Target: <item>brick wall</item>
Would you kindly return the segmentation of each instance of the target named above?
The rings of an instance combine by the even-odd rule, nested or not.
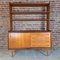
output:
[[[9,2],[25,2],[38,3],[44,2],[47,3],[50,1],[50,7],[51,5],[50,9],[51,7],[50,12],[51,12],[50,15],[50,29],[52,32],[52,39],[54,44],[53,44],[54,46],[56,42],[57,43],[60,44],[60,0],[0,0],[0,48],[7,48],[8,44],[8,32],[10,29],[10,23],[9,10]],[[57,39],[56,37],[57,35]]]

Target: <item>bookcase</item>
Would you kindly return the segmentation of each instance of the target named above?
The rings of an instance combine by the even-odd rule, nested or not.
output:
[[[50,3],[32,3],[34,4],[30,3],[18,3],[14,2],[16,3],[9,3],[10,9],[10,29],[9,34],[8,38],[9,36],[8,43],[8,49],[11,50],[24,49],[29,49],[34,48],[32,49],[38,48],[42,48],[47,50],[48,52],[48,49],[52,48],[52,38],[51,34],[52,36],[50,29],[49,24],[50,26]],[[21,21],[26,21],[24,22],[29,21],[30,22],[31,21],[36,22],[34,21],[39,21],[40,22],[41,21],[46,22],[46,29],[40,30],[34,30],[36,29],[32,30],[26,30],[28,29],[22,30],[24,29],[17,31],[18,30],[13,30],[13,26],[12,22],[15,21],[16,23],[16,21],[20,22]],[[38,15],[43,15],[41,16],[38,18],[39,17],[33,18],[35,17],[29,18],[25,17],[25,18],[21,16],[22,17],[16,18],[13,19],[13,15],[25,15],[23,16],[28,15],[34,16],[33,15],[33,14]],[[31,8],[27,10],[26,9],[26,8]],[[17,10],[13,10],[15,9],[15,6]],[[19,8],[24,8],[22,10]],[[38,8],[39,8],[41,9],[39,10]],[[36,11],[37,8],[38,10]],[[33,8],[35,9],[32,9]],[[13,56],[13,53],[12,54]]]

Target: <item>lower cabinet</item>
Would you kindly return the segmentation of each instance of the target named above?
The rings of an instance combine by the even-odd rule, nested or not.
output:
[[[25,33],[20,32],[22,33],[18,32],[20,33],[16,32],[9,32],[8,46],[9,49],[15,49],[28,48],[34,48],[38,47],[41,48],[47,48],[45,47],[50,48],[52,47],[52,45],[51,32],[33,32],[29,33],[31,32],[25,32],[27,33],[23,32]]]

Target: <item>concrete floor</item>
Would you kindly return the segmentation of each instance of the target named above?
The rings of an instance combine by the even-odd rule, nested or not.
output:
[[[42,51],[32,50],[23,50],[17,51],[15,56],[13,57],[11,57],[11,52],[7,50],[2,49],[1,51],[0,49],[0,60],[60,60],[60,49],[57,49],[50,54],[49,56],[45,56],[44,54],[40,53]]]

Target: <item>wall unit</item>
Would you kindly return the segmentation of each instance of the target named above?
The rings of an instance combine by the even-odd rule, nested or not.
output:
[[[33,48],[43,48],[44,49],[45,48],[48,52],[48,49],[52,48],[52,42],[51,31],[49,29],[49,24],[50,10],[50,3],[45,3],[39,4],[33,3],[35,4],[29,3],[9,3],[10,9],[10,29],[9,34],[8,38],[9,36],[8,43],[8,49],[11,50],[24,49],[30,48],[28,49]],[[18,31],[14,30],[13,32],[13,26],[12,22],[14,21],[46,21],[47,22],[46,25],[46,30],[41,30],[43,31],[39,30],[22,30]],[[21,15],[22,14],[26,15],[29,14],[36,14],[34,15],[39,14],[46,15],[46,19],[45,17],[41,19],[39,18],[34,18],[36,19],[27,18],[29,19],[26,18],[22,19],[24,18],[14,19],[13,20],[13,15]],[[17,11],[13,10],[13,7],[37,7],[35,8],[40,7],[44,8],[47,10],[41,11]],[[13,53],[12,54],[13,56]]]

